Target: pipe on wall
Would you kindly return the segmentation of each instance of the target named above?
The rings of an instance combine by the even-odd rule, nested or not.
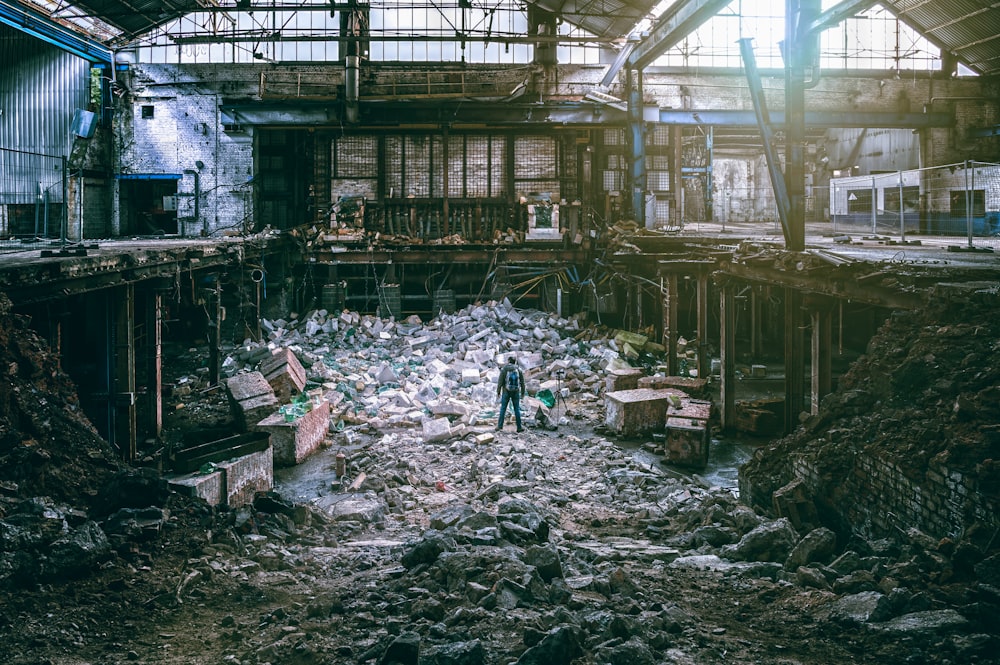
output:
[[[345,112],[345,116],[348,123],[355,123],[358,121],[359,111],[359,79],[360,57],[356,55],[350,55],[345,58],[346,67],[345,78],[345,97],[346,101]]]

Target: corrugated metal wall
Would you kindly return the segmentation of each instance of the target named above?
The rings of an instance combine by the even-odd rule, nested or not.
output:
[[[3,161],[0,165],[0,193],[8,203],[30,203],[36,194],[39,175],[35,170],[38,160],[22,153],[38,153],[55,156],[68,156],[72,144],[71,127],[75,110],[88,108],[90,63],[7,26],[0,24],[0,147]],[[28,201],[12,200],[22,198],[21,187],[17,182],[22,176],[28,180]],[[45,179],[62,177],[60,173],[47,174]],[[10,153],[6,150],[17,150],[21,153]]]

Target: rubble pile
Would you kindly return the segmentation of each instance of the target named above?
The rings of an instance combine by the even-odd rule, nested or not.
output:
[[[550,425],[550,405],[535,397],[539,394],[565,397],[576,393],[580,404],[594,404],[603,389],[603,372],[610,365],[622,364],[620,344],[612,337],[593,337],[593,331],[583,327],[578,316],[567,320],[541,312],[523,312],[507,301],[467,307],[456,314],[443,314],[424,324],[416,315],[399,322],[346,310],[336,314],[316,309],[300,319],[265,321],[266,341],[245,344],[225,358],[222,370],[229,376],[253,370],[281,349],[292,349],[307,371],[307,389],[321,389],[332,409],[335,428],[365,424],[374,429],[421,428],[423,438],[437,440],[463,437],[476,426],[496,423],[496,383],[500,367],[509,355],[515,355],[525,377],[528,396],[522,405],[528,423]]]
[[[98,495],[92,526],[74,512],[61,514],[81,535],[62,560],[79,562],[73,574],[7,578],[0,585],[0,634],[7,662],[304,664],[525,665],[704,663],[840,665],[844,663],[996,663],[998,635],[995,623],[996,554],[970,564],[977,581],[953,576],[934,541],[846,538],[828,528],[760,514],[738,500],[732,487],[712,487],[698,476],[682,474],[595,431],[608,372],[615,369],[623,349],[614,334],[596,336],[577,319],[562,319],[497,303],[422,322],[318,311],[299,319],[266,322],[268,341],[235,348],[225,362],[229,376],[256,371],[279,350],[291,350],[306,371],[304,393],[321,392],[334,407],[329,447],[276,474],[274,491],[258,494],[251,504],[220,512],[160,494],[161,485],[149,471],[118,478]],[[546,411],[530,407],[531,418],[548,413],[546,427],[494,433],[496,363],[512,353],[517,356],[535,397],[546,389],[566,402]],[[0,561],[20,557],[19,522],[0,513]],[[193,390],[185,404],[220,395]],[[99,546],[88,551],[84,533]]]

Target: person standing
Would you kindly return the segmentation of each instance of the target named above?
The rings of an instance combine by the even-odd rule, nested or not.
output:
[[[523,374],[516,365],[516,360],[515,356],[510,356],[506,365],[502,367],[498,378],[497,395],[501,400],[501,404],[496,431],[502,431],[504,424],[504,420],[509,403],[512,407],[515,417],[517,432],[523,432],[521,417],[520,400],[525,390]]]

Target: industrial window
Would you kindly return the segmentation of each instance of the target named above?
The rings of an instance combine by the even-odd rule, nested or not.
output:
[[[548,192],[557,198],[560,190],[558,179],[559,175],[557,166],[559,156],[558,145],[554,138],[545,136],[518,136],[515,140],[515,160],[514,167],[515,187],[518,192]]]
[[[458,198],[465,196],[465,175],[467,159],[466,148],[466,136],[450,136],[448,140],[448,186],[447,197]]]
[[[491,145],[489,136],[467,136],[465,140],[465,162],[466,176],[465,180],[466,188],[465,195],[469,197],[487,197],[491,196],[490,187],[490,169],[496,167],[492,164],[490,151]]]
[[[507,166],[506,162],[507,154],[506,149],[507,143],[507,139],[503,137],[494,136],[489,139],[490,147],[489,162],[488,166],[489,172],[489,183],[490,187],[489,196],[494,197],[501,197],[506,195],[507,191]]]
[[[919,205],[919,186],[903,187],[903,212],[912,212],[917,210]],[[900,212],[900,198],[899,187],[895,188],[886,188],[884,194],[886,211]]]
[[[427,197],[431,196],[430,179],[431,153],[431,137],[419,135],[406,135],[403,140],[406,179],[403,185],[403,190],[407,196],[422,197]]]
[[[848,213],[871,213],[872,209],[872,193],[871,189],[858,189],[856,190],[848,190],[847,195],[847,207]]]
[[[333,140],[333,172],[335,178],[375,178],[377,174],[377,141],[375,136],[356,136],[354,137],[341,137]]]
[[[985,215],[985,190],[961,190],[952,190],[950,193],[950,211],[953,216],[966,216],[968,213],[967,201],[971,199],[973,216],[980,216]]]

